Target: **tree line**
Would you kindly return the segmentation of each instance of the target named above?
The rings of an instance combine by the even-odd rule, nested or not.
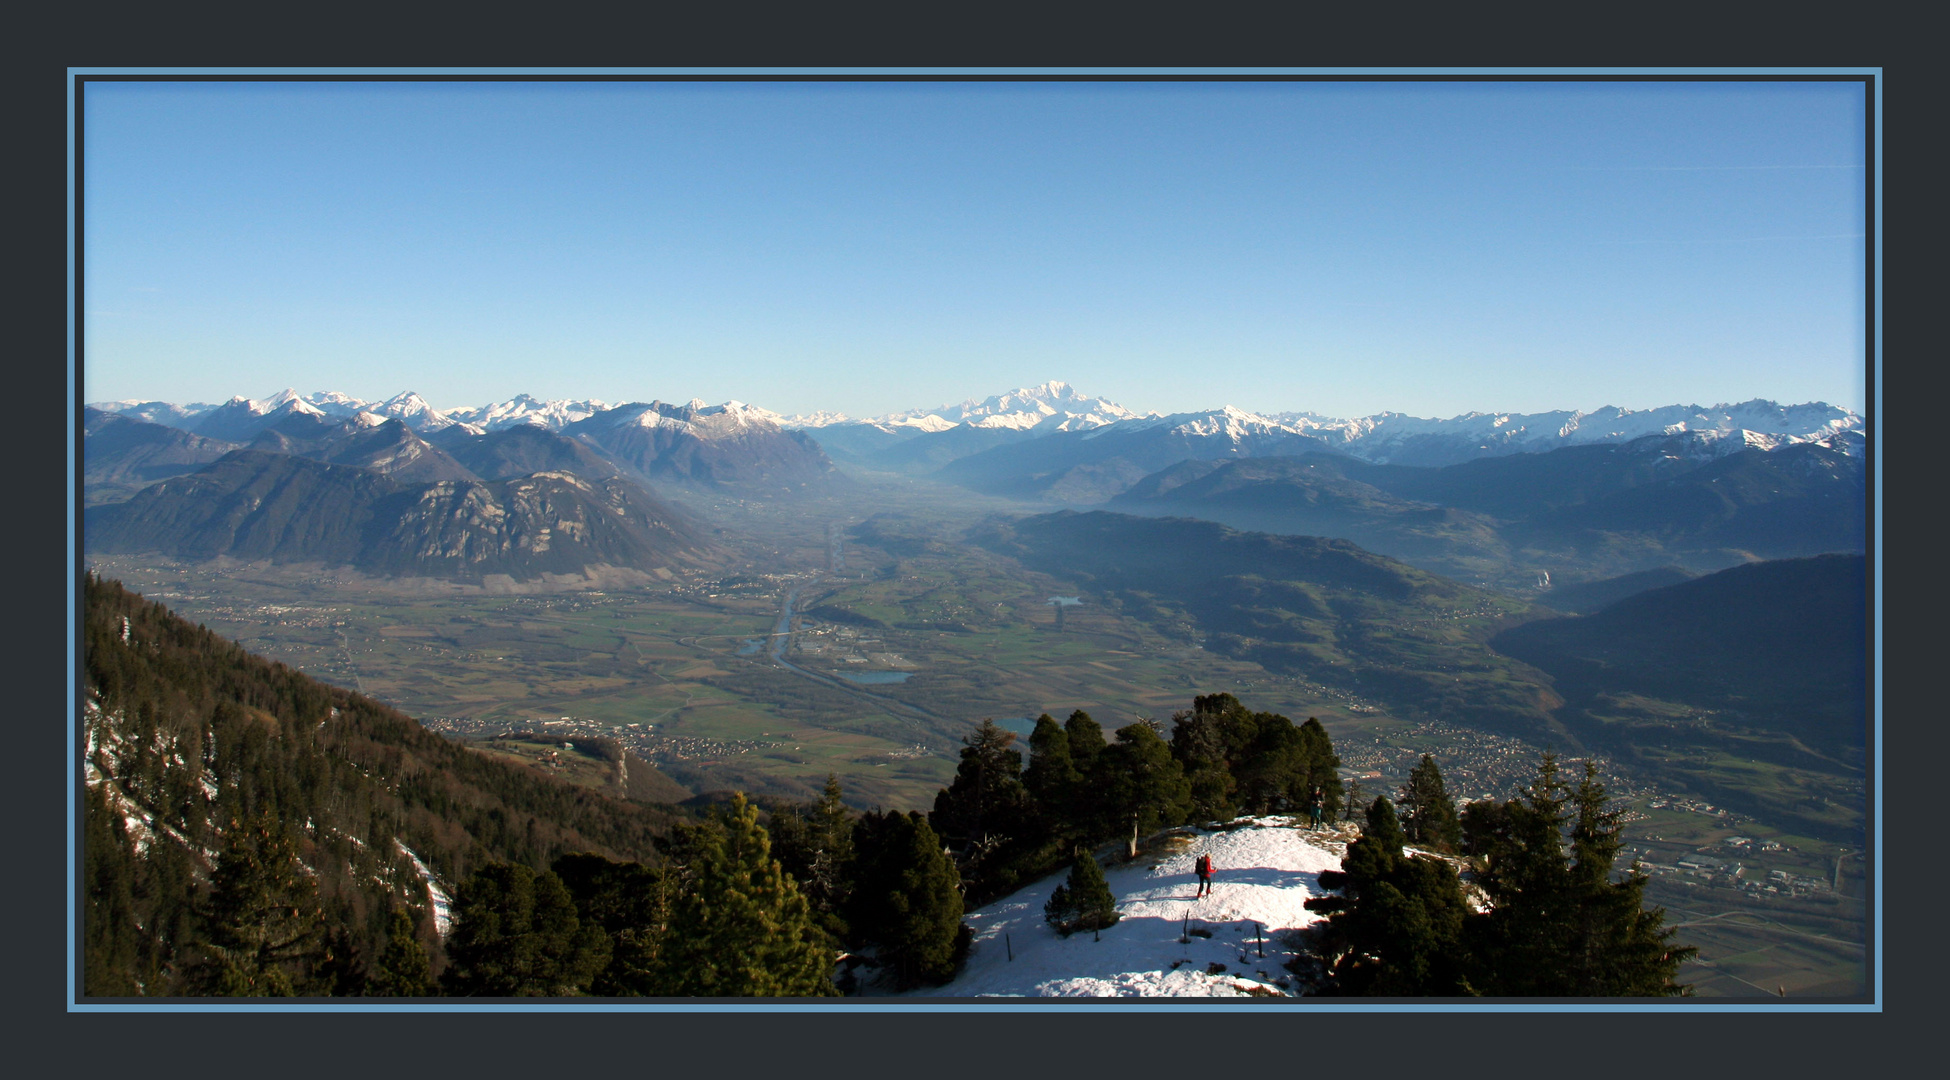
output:
[[[1230,693],[1194,697],[1193,707],[1173,715],[1168,739],[1161,724],[1146,718],[1118,729],[1110,740],[1089,713],[1076,709],[1062,724],[1046,712],[1038,717],[1027,741],[1031,757],[1025,768],[1013,734],[988,721],[966,738],[955,778],[937,797],[929,821],[954,850],[971,902],[978,906],[1074,862],[1078,852],[1121,840],[1130,856],[1143,835],[1189,822],[1229,821],[1238,815],[1298,810],[1318,788],[1330,815],[1339,811],[1344,796],[1337,757],[1323,726],[1313,717],[1298,725],[1280,714],[1248,710]]]
[[[1349,844],[1340,870],[1323,872],[1318,880],[1334,894],[1308,900],[1305,907],[1327,916],[1304,933],[1315,965],[1316,993],[1332,996],[1591,996],[1685,996],[1691,990],[1675,981],[1677,970],[1697,949],[1675,943],[1662,909],[1645,909],[1642,894],[1648,878],[1632,872],[1617,880],[1613,869],[1622,845],[1620,821],[1588,761],[1576,787],[1563,781],[1554,755],[1544,754],[1536,781],[1517,799],[1471,802],[1458,814],[1432,757],[1425,755],[1402,790],[1402,813],[1383,795],[1367,806],[1361,837]],[[1482,905],[1473,911],[1457,869],[1447,859],[1404,850],[1410,842],[1427,849],[1466,856]]]
[[[1030,736],[1027,768],[1014,734],[987,720],[965,739],[954,781],[938,793],[932,812],[850,811],[835,777],[815,803],[774,805],[768,827],[741,794],[705,821],[677,826],[661,841],[655,866],[570,853],[542,872],[514,866],[485,867],[458,885],[448,967],[434,988],[460,995],[605,994],[660,996],[824,995],[852,989],[875,968],[893,989],[947,982],[965,959],[971,937],[962,913],[1069,864],[1073,873],[1050,916],[1063,932],[1108,926],[1116,912],[1091,849],[1183,823],[1298,807],[1316,787],[1339,808],[1338,759],[1317,719],[1298,726],[1281,715],[1248,711],[1231,695],[1217,693],[1174,716],[1170,741],[1148,720],[1126,725],[1111,738],[1081,709],[1061,725],[1045,713]]]

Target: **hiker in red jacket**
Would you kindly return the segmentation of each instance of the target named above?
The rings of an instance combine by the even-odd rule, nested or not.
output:
[[[1210,892],[1213,869],[1210,857],[1202,854],[1195,861],[1195,871],[1199,880],[1198,896],[1205,896]]]

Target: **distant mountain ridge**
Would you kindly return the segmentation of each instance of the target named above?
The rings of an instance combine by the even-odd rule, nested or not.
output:
[[[622,480],[588,481],[566,473],[541,473],[509,480],[409,483],[375,470],[250,449],[232,452],[209,467],[150,486],[126,502],[90,508],[83,522],[87,550],[101,552],[156,552],[187,559],[217,558],[350,567],[372,574],[436,578],[484,584],[499,576],[513,582],[629,574],[647,581],[659,568],[696,562],[710,550],[693,525],[634,485]]]
[[[1863,812],[1852,785],[1859,782],[1869,743],[1869,579],[1866,558],[1858,553],[1752,563],[1631,593],[1586,615],[1532,621],[1503,630],[1489,640],[1492,648],[1546,673],[1565,702],[1554,714],[1577,738],[1715,802],[1795,824],[1808,835],[1859,843]],[[1808,798],[1808,789],[1778,783],[1758,762],[1835,778],[1826,796]],[[1705,764],[1722,757],[1738,764],[1719,771]]]
[[[1761,399],[1712,406],[1674,405],[1640,411],[1613,407],[1528,414],[1474,412],[1439,420],[1391,412],[1340,420],[1306,412],[1259,413],[1227,405],[1219,409],[1141,414],[1058,380],[977,399],[861,420],[833,412],[785,416],[742,402],[669,404],[659,401],[612,405],[596,399],[544,400],[525,394],[497,404],[436,410],[411,391],[375,404],[339,393],[299,394],[290,388],[261,401],[239,397],[217,406],[131,401],[97,403],[97,409],[181,428],[206,437],[241,443],[297,414],[399,420],[424,436],[450,429],[473,435],[515,427],[536,427],[582,439],[644,476],[716,485],[754,480],[795,486],[830,478],[833,463],[912,475],[932,474],[989,493],[1075,505],[1098,503],[1117,495],[1148,474],[1182,461],[1327,452],[1372,464],[1433,467],[1590,445],[1616,445],[1656,436],[1671,439],[1680,456],[1697,459],[1816,443],[1859,458],[1866,435],[1860,415],[1822,402],[1784,405]]]
[[[1318,438],[1334,449],[1371,462],[1427,465],[1597,442],[1622,442],[1650,435],[1692,434],[1706,440],[1729,439],[1762,449],[1862,432],[1863,419],[1850,410],[1820,402],[1783,405],[1762,398],[1734,404],[1680,404],[1637,410],[1608,406],[1590,411],[1560,410],[1540,413],[1470,412],[1447,418],[1423,418],[1393,411],[1345,420],[1302,411],[1256,412],[1231,406],[1205,411]],[[288,388],[262,401],[239,397],[219,405],[130,400],[95,402],[91,407],[219,437],[229,418],[264,417],[283,408],[344,418],[361,412],[402,420],[423,433],[460,422],[486,431],[529,424],[559,430],[622,406],[595,399],[543,400],[524,393],[501,403],[437,410],[412,391],[375,403],[336,392],[299,393]],[[987,430],[1048,433],[1157,421],[1167,414],[1135,412],[1105,398],[1089,396],[1060,380],[975,399],[862,419],[831,412],[784,416],[735,401],[722,407],[765,418],[783,428],[831,434],[848,428],[876,428],[889,435],[913,436],[962,426]],[[1169,415],[1194,415],[1200,410],[1180,411]]]
[[[1375,463],[1442,465],[1477,457],[1544,451],[1570,445],[1624,442],[1647,436],[1691,434],[1709,440],[1730,439],[1766,450],[1794,442],[1819,441],[1862,428],[1862,418],[1851,411],[1819,402],[1784,406],[1761,398],[1737,404],[1675,405],[1639,411],[1607,406],[1590,412],[1560,411],[1532,414],[1471,412],[1447,419],[1425,419],[1392,412],[1351,420],[1324,418],[1305,413],[1280,413],[1269,418],[1325,438],[1331,446]]]
[[[137,418],[86,407],[83,429],[88,448],[82,464],[87,503],[117,501],[157,481],[197,471],[238,447],[235,443],[201,437],[178,428],[150,422]]]
[[[1184,461],[1141,478],[1103,504],[1111,510],[1150,515],[1188,515],[1250,530],[1345,537],[1368,548],[1462,580],[1500,579],[1510,586],[1543,570],[1613,575],[1680,562],[1705,571],[1756,558],[1786,558],[1865,549],[1867,477],[1863,460],[1825,442],[1796,442],[1768,451],[1687,433],[1484,458],[1440,467],[1371,463],[1333,453]]]
[[[992,494],[1069,503],[1097,503],[1116,495],[1150,473],[1189,460],[1287,456],[1330,449],[1323,440],[1240,410],[1228,408],[1206,412],[1144,417],[1088,429],[1057,432],[1036,440],[1000,446],[956,459],[939,470],[941,478]]]
[[[496,450],[469,446],[468,440],[517,429],[542,431],[579,441],[583,452],[533,441],[495,467],[510,466],[517,459],[547,459],[549,468],[568,469],[586,477],[605,478],[624,468],[647,480],[688,483],[706,487],[753,486],[798,490],[840,480],[823,450],[804,434],[783,427],[777,414],[735,400],[714,406],[697,399],[678,405],[655,401],[611,406],[595,400],[544,402],[524,394],[503,404],[442,412],[411,391],[376,404],[333,391],[303,395],[288,389],[261,401],[238,396],[219,406],[176,406],[165,402],[115,401],[89,407],[100,414],[159,424],[233,444],[251,444],[271,431],[280,434],[257,448],[320,456],[302,444],[317,441],[322,431],[342,425],[376,428],[400,424],[416,438],[440,437],[438,448],[422,441],[411,453],[431,461],[450,455],[484,460],[509,450],[514,444],[490,439]],[[474,475],[456,462],[426,479],[474,479]]]
[[[801,432],[783,430],[772,413],[735,401],[713,407],[695,399],[681,406],[658,402],[629,404],[600,412],[565,426],[560,433],[599,448],[604,454],[653,480],[677,480],[710,486],[744,486],[780,490],[800,490],[840,480],[830,460],[817,444]]]
[[[1108,400],[1084,395],[1064,381],[1050,381],[1038,386],[1019,388],[979,400],[971,398],[957,404],[945,404],[929,409],[914,409],[873,418],[853,419],[842,413],[817,413],[784,417],[781,422],[789,427],[816,429],[845,424],[873,425],[892,428],[910,427],[920,431],[934,431],[961,424],[996,429],[1021,429],[1068,430],[1098,426],[1141,416]]]

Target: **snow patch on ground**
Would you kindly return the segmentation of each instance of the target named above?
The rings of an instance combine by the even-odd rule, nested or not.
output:
[[[452,924],[452,911],[451,900],[438,883],[427,866],[396,837],[395,842],[397,849],[410,860],[416,872],[426,884],[429,898],[433,909],[437,936],[444,939],[448,934]]]
[[[1308,831],[1290,817],[1265,817],[1240,823],[1231,829],[1182,829],[1153,838],[1150,851],[1132,862],[1107,866],[1105,877],[1117,899],[1121,921],[1096,936],[1084,932],[1063,939],[1044,921],[1043,906],[1068,872],[1052,875],[965,917],[975,936],[963,973],[946,986],[913,991],[909,996],[1186,997],[1234,997],[1294,993],[1294,982],[1283,966],[1295,953],[1285,942],[1286,932],[1309,925],[1320,917],[1304,908],[1306,899],[1326,894],[1317,882],[1320,871],[1338,869],[1350,831]],[[1210,894],[1198,898],[1193,865],[1199,854],[1211,855],[1216,870]]]

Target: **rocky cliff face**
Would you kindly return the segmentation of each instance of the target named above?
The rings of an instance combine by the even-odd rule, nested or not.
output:
[[[647,573],[702,558],[706,548],[692,524],[642,490],[620,479],[590,481],[565,473],[544,473],[503,481],[453,480],[413,484],[367,469],[336,465],[288,455],[245,450],[233,453],[201,472],[156,484],[125,503],[94,508],[84,523],[84,542],[89,551],[158,553],[192,559],[227,557],[283,563],[317,563],[390,576],[422,576],[476,582],[497,574],[524,581],[613,567]]]
[[[790,492],[837,481],[838,473],[817,443],[801,432],[784,430],[770,413],[736,402],[710,407],[696,400],[682,406],[658,402],[624,405],[565,427],[564,434],[589,442],[620,463],[653,480],[668,480],[708,487],[757,487]]]

